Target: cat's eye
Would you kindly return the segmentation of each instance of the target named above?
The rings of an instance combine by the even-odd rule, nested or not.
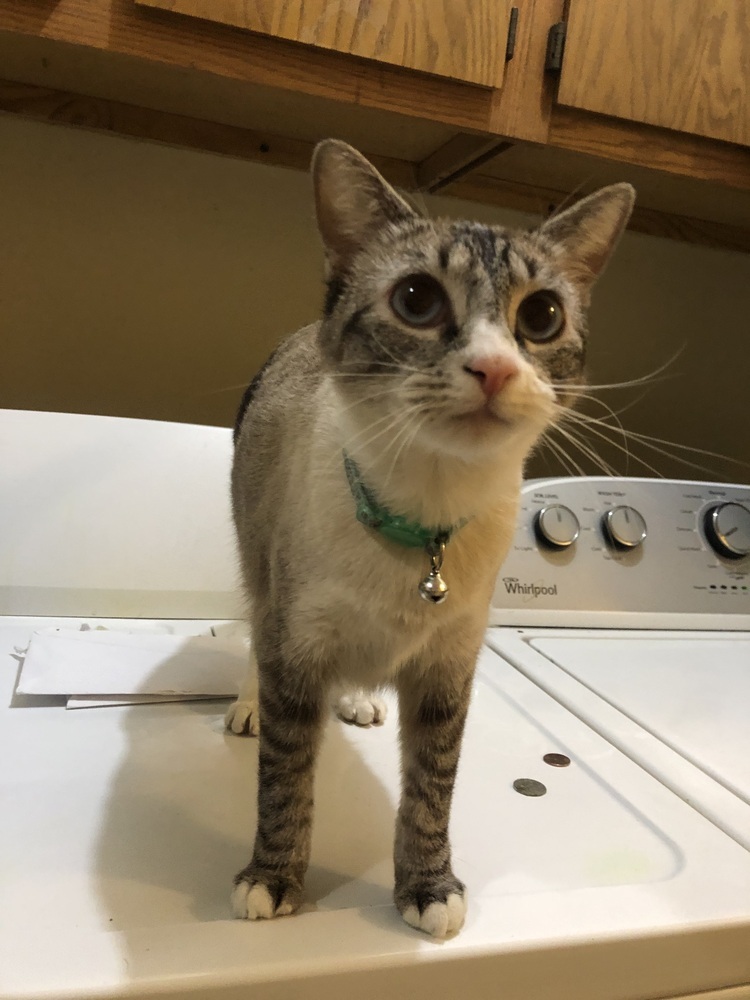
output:
[[[557,296],[547,291],[539,291],[533,293],[523,300],[519,306],[516,317],[516,335],[528,341],[542,343],[552,340],[563,330],[565,320],[563,308]]]
[[[396,315],[409,325],[417,327],[435,326],[447,318],[449,308],[447,295],[438,281],[426,274],[412,274],[399,281],[392,290],[390,298],[390,305]]]

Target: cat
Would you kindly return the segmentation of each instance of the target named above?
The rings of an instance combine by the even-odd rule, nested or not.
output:
[[[331,690],[342,692],[337,709],[345,720],[365,725],[384,719],[384,703],[373,692],[391,685],[398,694],[403,787],[395,832],[395,904],[407,923],[438,938],[458,932],[466,916],[465,887],[453,872],[448,831],[450,805],[476,660],[483,640],[494,583],[514,531],[524,464],[538,439],[574,400],[583,377],[587,308],[591,287],[609,258],[633,210],[634,190],[626,183],[604,188],[529,231],[423,217],[398,194],[363,156],[342,141],[325,140],[314,151],[312,171],[316,216],[325,251],[327,290],[322,319],[282,342],[245,392],[235,428],[232,502],[259,681],[258,706],[251,684],[228,714],[229,727],[257,733],[260,718],[258,824],[252,860],[234,879],[232,910],[238,918],[268,918],[293,913],[301,904],[311,839],[314,765]]]

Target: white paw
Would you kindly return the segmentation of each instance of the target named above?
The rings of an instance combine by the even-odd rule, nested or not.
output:
[[[356,690],[342,695],[334,704],[334,709],[338,717],[346,723],[364,727],[383,725],[387,714],[387,705],[383,699],[371,693],[360,690]]]
[[[285,916],[295,912],[296,906],[293,899],[282,897],[281,902],[276,906],[269,890],[266,886],[260,883],[250,884],[246,881],[241,881],[233,889],[231,897],[231,908],[234,918],[251,920],[264,919],[272,919],[279,916]]]
[[[258,704],[257,700],[245,700],[239,699],[230,705],[225,716],[225,727],[235,734],[240,735],[258,736],[260,730],[259,721]]]
[[[436,938],[444,938],[459,931],[464,923],[466,912],[466,902],[464,897],[456,892],[448,895],[446,903],[436,902],[430,903],[420,915],[418,907],[414,905],[408,906],[403,912],[403,918],[410,926],[427,933]]]

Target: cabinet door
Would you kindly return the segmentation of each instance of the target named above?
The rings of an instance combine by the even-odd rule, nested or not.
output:
[[[163,9],[335,51],[489,87],[498,87],[502,84],[510,11],[514,0],[349,0],[135,0],[141,5]]]
[[[571,0],[558,98],[563,105],[750,146],[750,0]]]

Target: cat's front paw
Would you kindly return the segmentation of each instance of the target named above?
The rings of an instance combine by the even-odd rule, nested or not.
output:
[[[225,727],[235,734],[257,737],[260,730],[258,704],[256,699],[249,700],[239,699],[230,705],[225,716]]]
[[[436,938],[445,938],[458,932],[463,926],[466,914],[467,905],[464,885],[454,875],[435,884],[412,885],[396,889],[395,902],[403,918],[407,924]]]
[[[289,878],[279,875],[249,873],[245,870],[236,877],[231,897],[231,908],[234,917],[240,919],[269,919],[294,913],[302,903],[303,889],[299,883]]]
[[[387,712],[387,706],[384,700],[373,693],[360,690],[354,690],[341,695],[334,703],[334,709],[338,718],[347,723],[361,727],[378,726],[384,723]]]

